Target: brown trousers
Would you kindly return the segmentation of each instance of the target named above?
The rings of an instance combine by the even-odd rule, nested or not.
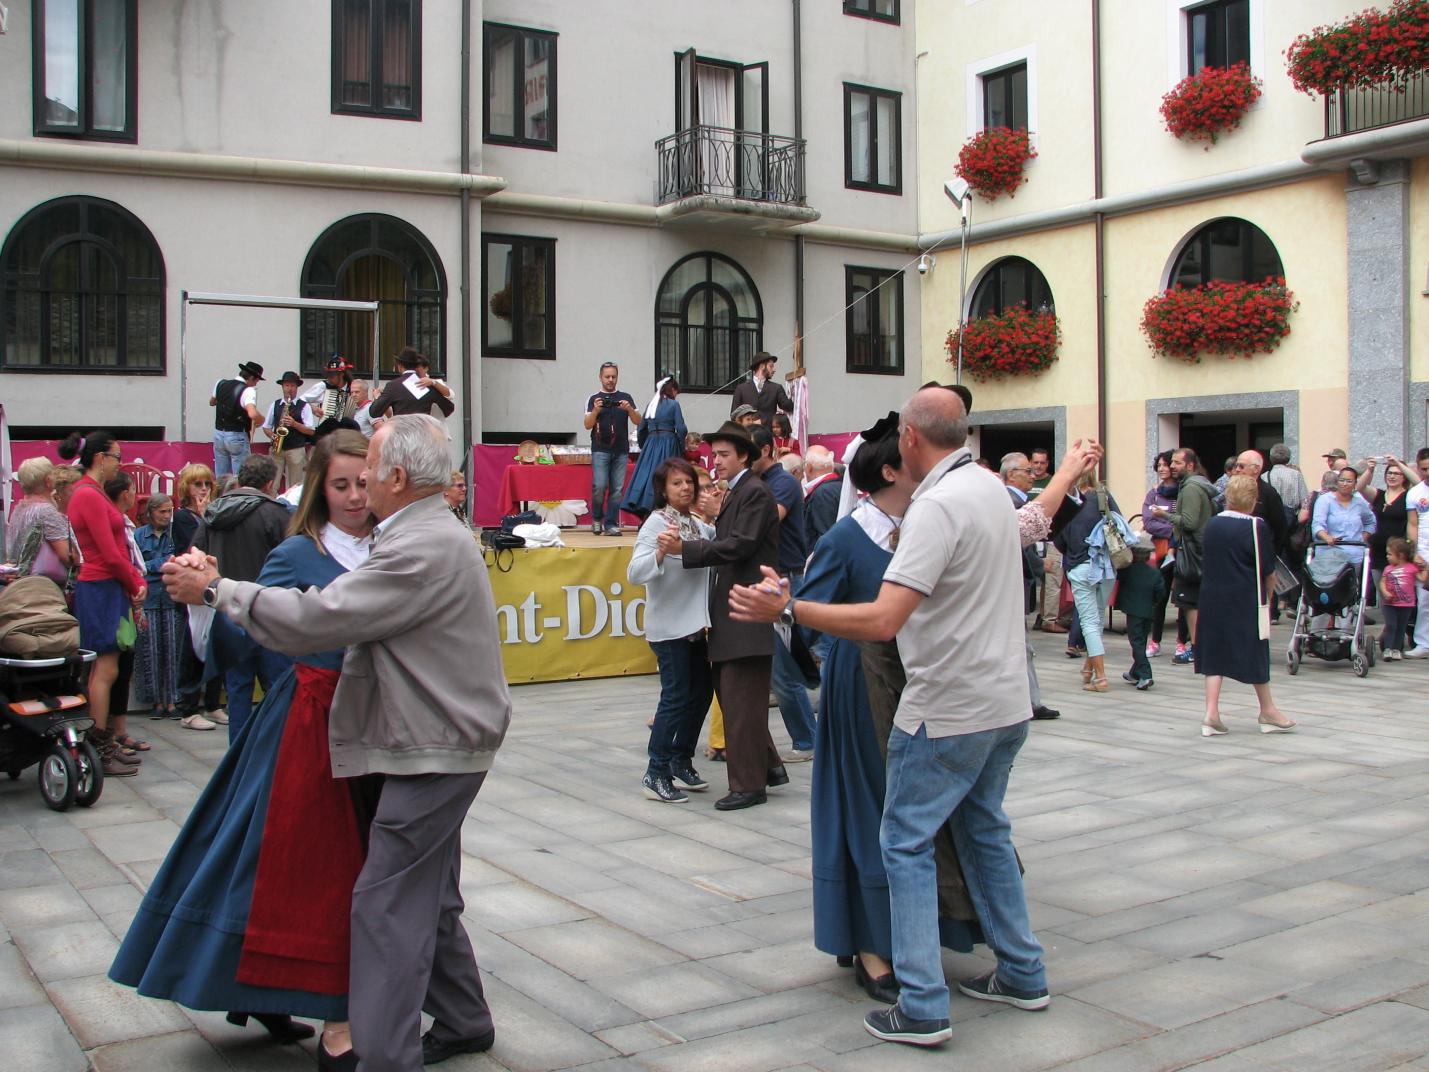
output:
[[[766,789],[768,771],[781,763],[768,728],[772,656],[754,656],[713,663],[715,689],[724,718],[726,761],[730,792],[762,792]]]

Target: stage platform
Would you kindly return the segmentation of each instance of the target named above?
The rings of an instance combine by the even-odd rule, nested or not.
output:
[[[633,527],[624,526],[620,537],[593,534],[588,527],[582,528],[567,528],[561,530],[561,538],[567,547],[576,548],[605,548],[620,547],[633,548],[636,542],[638,530]]]

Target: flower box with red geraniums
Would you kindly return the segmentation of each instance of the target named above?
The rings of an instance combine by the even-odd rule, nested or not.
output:
[[[1273,277],[1258,283],[1215,281],[1192,288],[1175,287],[1146,301],[1140,326],[1155,353],[1197,363],[1206,352],[1246,357],[1273,351],[1290,332],[1289,317],[1299,306],[1283,278]]]
[[[1368,9],[1333,25],[1319,27],[1295,38],[1286,52],[1288,74],[1297,90],[1306,94],[1328,97],[1340,90],[1384,87],[1403,92],[1408,81],[1429,69],[1429,0],[1395,0],[1386,11]]]
[[[1197,73],[1184,79],[1170,92],[1163,97],[1160,109],[1167,130],[1179,139],[1202,140],[1214,145],[1220,134],[1236,128],[1252,104],[1262,95],[1263,82],[1252,75],[1246,63],[1238,63],[1228,68],[1206,67]]]
[[[1046,370],[1056,359],[1061,337],[1059,322],[1053,312],[1032,311],[1022,305],[1016,305],[999,314],[992,314],[967,322],[963,329],[963,369],[979,380],[989,380],[1012,376],[1036,374]],[[948,334],[945,345],[953,364],[957,361],[959,332],[955,329]]]
[[[1013,197],[1017,189],[1025,181],[1024,170],[1026,163],[1037,155],[1030,142],[1030,136],[1026,130],[1003,127],[989,127],[968,139],[959,152],[955,173],[966,182],[972,190],[987,200],[995,200],[1003,194]]]

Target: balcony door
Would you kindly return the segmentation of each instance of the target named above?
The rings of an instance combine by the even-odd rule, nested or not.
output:
[[[679,140],[686,150],[679,174],[683,194],[702,193],[760,199],[767,186],[768,62],[745,64],[703,58],[692,48],[677,56],[676,99],[677,133],[689,135]]]

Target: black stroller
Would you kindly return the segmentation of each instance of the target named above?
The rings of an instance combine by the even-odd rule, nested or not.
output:
[[[1327,661],[1349,660],[1356,675],[1364,679],[1375,662],[1375,642],[1365,640],[1364,621],[1372,577],[1370,557],[1364,543],[1345,540],[1333,545],[1317,543],[1308,549],[1305,572],[1292,633],[1287,650],[1288,670],[1293,675],[1298,672],[1302,657],[1307,655]],[[1313,617],[1330,615],[1330,627],[1316,630],[1311,627]],[[1346,546],[1366,549],[1358,563],[1343,551]]]
[[[73,804],[90,808],[100,797],[103,786],[103,768],[97,749],[84,735],[93,725],[84,693],[89,668],[96,654],[83,650],[66,657],[29,659],[0,657],[0,769],[16,780],[25,769],[38,763],[38,787],[45,804],[55,811],[65,811]]]

